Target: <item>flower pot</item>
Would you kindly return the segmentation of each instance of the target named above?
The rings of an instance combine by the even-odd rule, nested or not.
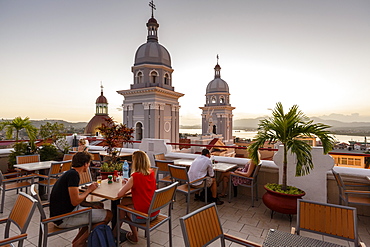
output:
[[[108,177],[108,175],[112,175],[113,177],[114,172],[100,172],[100,174],[102,177],[102,179],[107,179]]]
[[[267,207],[273,211],[281,213],[286,214],[292,215],[297,213],[297,200],[302,198],[305,194],[305,191],[301,194],[295,195],[281,193],[273,191],[264,186],[266,193],[263,195],[262,199],[264,203]]]

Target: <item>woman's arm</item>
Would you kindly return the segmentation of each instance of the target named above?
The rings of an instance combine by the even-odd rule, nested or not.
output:
[[[236,173],[243,176],[250,177],[253,173],[254,170],[256,166],[254,163],[255,162],[251,162],[248,168],[247,172],[238,171],[238,170],[234,172]]]
[[[119,197],[123,197],[127,192],[128,191],[132,188],[133,184],[133,177],[130,177],[128,181],[126,182],[124,179],[122,182],[123,186],[119,191],[117,195]]]

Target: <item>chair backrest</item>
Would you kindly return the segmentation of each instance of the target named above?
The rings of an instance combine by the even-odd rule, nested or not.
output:
[[[354,242],[356,247],[358,246],[357,221],[357,213],[356,209],[357,208],[332,204],[322,203],[300,199],[298,200],[297,215],[297,225],[296,229],[298,234],[301,229],[307,231],[339,238]]]
[[[53,162],[50,167],[49,172],[49,177],[54,177],[58,175],[61,175],[61,170],[62,162]]]
[[[85,184],[92,183],[92,178],[91,174],[90,169],[87,169],[86,172],[84,172],[80,173],[80,181],[79,185],[83,185]]]
[[[169,171],[168,166],[169,164],[173,164],[173,161],[169,160],[168,161],[164,160],[155,160],[155,164],[157,168],[158,166],[158,171],[161,172],[166,172],[168,173]]]
[[[75,154],[64,154],[63,159],[63,161],[73,160],[72,159],[74,155]]]
[[[165,207],[169,204],[173,202],[177,186],[178,186],[178,182],[175,182],[165,187],[155,190],[148,212],[148,215],[151,215],[151,213],[155,212]]]
[[[21,164],[30,163],[40,162],[40,155],[38,154],[34,154],[32,155],[28,155],[16,156],[16,160],[17,164]]]
[[[177,166],[173,165],[168,165],[168,166],[170,173],[172,179],[176,181],[184,182],[188,183],[189,181],[189,179],[186,167]]]
[[[337,183],[339,190],[339,192],[341,196],[343,195],[343,191],[346,189],[345,186],[345,185],[339,173],[337,172],[333,169],[331,169],[332,172]]]
[[[30,190],[31,195],[37,202],[37,207],[39,211],[41,218],[41,220],[47,219],[46,214],[42,205],[42,202],[37,189],[36,188],[36,184],[32,184]]]
[[[157,154],[153,154],[154,160],[165,160],[165,154],[163,153],[159,153]]]
[[[62,173],[71,169],[72,163],[72,161],[70,160],[65,161],[61,162],[62,164],[61,170],[60,170]]]
[[[252,176],[254,180],[256,180],[259,172],[262,166],[262,163],[260,163],[260,164],[255,167],[257,168],[255,168]]]
[[[209,244],[217,239],[221,238],[221,246],[225,245],[223,232],[219,218],[216,205],[215,203],[211,203],[184,216],[179,219],[182,231],[185,244],[186,247],[200,247],[205,246]]]
[[[19,194],[15,203],[11,211],[6,224],[6,228],[7,230],[11,223],[14,223],[18,228],[22,234],[25,233],[31,220],[36,206],[37,200],[36,200],[29,195],[26,194],[22,192],[19,192]]]

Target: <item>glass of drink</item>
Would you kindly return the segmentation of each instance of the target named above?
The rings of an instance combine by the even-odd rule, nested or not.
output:
[[[99,186],[101,185],[102,177],[103,176],[97,176],[97,182]]]

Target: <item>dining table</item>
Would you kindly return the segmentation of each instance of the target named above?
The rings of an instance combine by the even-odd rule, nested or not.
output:
[[[213,169],[218,172],[226,172],[238,167],[236,164],[220,162],[217,162],[213,164]],[[176,159],[172,160],[174,164],[174,165],[181,166],[190,167],[194,159],[186,159],[182,158],[180,159]]]
[[[345,246],[321,240],[290,233],[276,230],[274,229],[270,229],[263,243],[262,247],[266,247],[287,246],[294,246],[317,247],[343,247]]]
[[[117,217],[117,207],[119,204],[122,197],[118,197],[117,194],[118,192],[121,188],[123,186],[121,180],[118,181],[120,182],[116,182],[108,183],[108,179],[103,179],[105,180],[102,180],[98,188],[91,192],[90,195],[97,196],[111,201],[111,210],[113,214],[112,223],[112,230],[116,224]],[[80,186],[80,190],[84,190],[88,185]]]
[[[14,167],[27,171],[41,171],[50,168],[52,163],[56,162],[58,161],[43,161],[39,162],[27,163],[22,164],[18,164],[14,165]]]
[[[128,152],[119,152],[115,155],[120,158],[126,157],[128,158],[132,156],[132,153]],[[106,151],[96,151],[102,156],[112,156],[111,154]]]

